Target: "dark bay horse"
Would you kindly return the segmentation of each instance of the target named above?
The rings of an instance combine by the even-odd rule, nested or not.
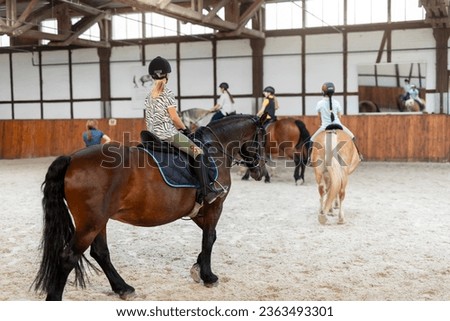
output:
[[[345,192],[349,176],[357,167],[361,161],[357,150],[350,136],[340,129],[331,129],[318,134],[315,139],[311,153],[311,166],[313,167],[320,197],[320,208],[318,217],[320,224],[325,224],[327,220],[327,215],[332,212],[332,208],[335,204],[339,211],[338,224],[345,224],[344,211],[342,206],[345,196]]]
[[[266,128],[265,147],[266,155],[273,159],[282,158],[294,160],[294,173],[295,185],[299,179],[304,183],[304,176],[305,168],[308,158],[308,154],[310,143],[310,134],[305,125],[302,121],[292,118],[283,118],[272,123]],[[245,180],[249,179],[250,172],[247,170],[242,179]],[[270,183],[270,176],[267,171],[265,178],[266,183]]]
[[[93,265],[84,257],[84,253],[90,246],[90,254],[97,262],[109,280],[112,290],[124,299],[136,290],[123,280],[111,262],[107,241],[106,223],[111,219],[137,226],[151,227],[169,223],[188,215],[195,206],[196,188],[173,188],[165,183],[153,158],[140,148],[111,144],[95,146],[78,151],[69,156],[60,156],[50,165],[43,184],[43,198],[44,222],[42,242],[42,260],[34,284],[35,291],[46,293],[46,300],[61,300],[69,274],[75,269],[75,284],[85,287],[85,265]],[[245,164],[249,169],[253,178],[259,181],[265,174],[265,157],[263,148],[264,130],[262,126],[266,115],[259,118],[249,115],[239,115],[225,118],[203,129],[203,140],[208,142],[209,152],[218,167],[218,181],[223,185],[231,186],[230,168],[236,163]],[[205,203],[193,220],[203,231],[201,251],[191,271],[192,276],[197,283],[202,280],[205,286],[210,286],[218,281],[218,277],[211,271],[211,253],[216,237],[216,226],[220,217],[226,196],[209,204]]]

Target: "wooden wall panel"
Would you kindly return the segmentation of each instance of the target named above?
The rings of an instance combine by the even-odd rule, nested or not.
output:
[[[379,114],[377,115],[364,115],[346,116],[342,117],[342,121],[356,136],[358,145],[366,160],[379,161],[421,161],[448,162],[450,157],[450,116],[446,115],[426,114],[391,115],[387,114]],[[318,117],[308,116],[310,117],[300,117],[305,123],[312,135],[319,125]]]
[[[359,146],[366,160],[375,161],[421,161],[448,162],[450,155],[450,115],[424,114],[392,115],[384,114],[376,115],[359,115],[345,116],[341,119],[347,127],[354,132]],[[0,120],[0,158],[8,159],[56,156],[63,154],[69,154],[84,147],[81,136],[85,128],[86,120]],[[145,128],[145,121],[141,119],[117,119],[117,126],[109,126],[107,119],[100,119],[98,127],[114,140],[126,145],[134,145],[138,143],[140,131]],[[298,118],[304,121],[311,134],[319,127],[320,121],[317,116],[303,116]]]

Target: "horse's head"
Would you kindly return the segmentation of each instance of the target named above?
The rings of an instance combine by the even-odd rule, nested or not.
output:
[[[260,118],[252,115],[233,115],[212,123],[208,126],[212,132],[219,140],[225,155],[234,163],[246,166],[250,171],[252,178],[256,180],[261,180],[266,173],[264,143],[265,130],[263,126],[265,120],[264,116]]]
[[[239,151],[239,156],[240,154],[242,160],[241,163],[249,169],[251,177],[256,180],[261,180],[263,176],[266,176],[267,170],[265,165],[266,161],[264,143],[265,138],[266,134],[265,129],[263,125],[267,120],[267,112],[259,118],[253,116],[252,121],[255,127],[250,131],[251,135],[245,137]]]

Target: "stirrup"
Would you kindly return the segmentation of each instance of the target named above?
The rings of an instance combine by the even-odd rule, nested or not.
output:
[[[212,188],[204,197],[204,201],[205,201],[209,204],[213,203],[218,198],[223,198],[227,193],[229,188],[222,186],[219,182],[220,188],[219,190],[215,189],[214,184],[211,185],[211,189]]]
[[[190,213],[184,216],[191,218],[193,218],[197,216],[199,211],[203,206],[203,204],[198,204],[200,203],[195,202],[194,206]]]

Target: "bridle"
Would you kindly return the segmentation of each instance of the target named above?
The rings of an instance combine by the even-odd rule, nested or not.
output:
[[[220,144],[219,144],[221,152],[231,160],[232,166],[237,165],[243,165],[250,169],[260,168],[260,163],[261,157],[260,152],[256,152],[256,157],[252,156],[245,155],[242,149],[245,143],[241,145],[239,149],[239,153],[241,160],[236,158],[225,150],[224,150],[223,146],[220,142],[220,140],[212,128],[208,126],[205,126]],[[265,137],[265,129],[262,125],[258,124],[258,120],[256,118],[252,118],[252,120],[256,126],[256,129],[253,136],[251,144],[247,149],[249,148],[261,150],[261,147],[258,141],[258,135],[262,134],[262,137]]]

